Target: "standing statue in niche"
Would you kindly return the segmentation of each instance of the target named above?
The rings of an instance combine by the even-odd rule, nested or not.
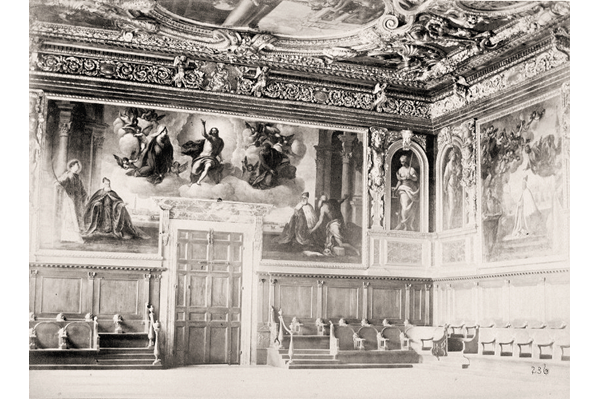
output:
[[[393,190],[397,193],[400,200],[400,207],[399,214],[400,220],[398,224],[394,229],[400,230],[416,231],[415,219],[418,208],[419,195],[418,180],[419,178],[416,170],[409,165],[412,160],[412,155],[410,162],[406,155],[402,155],[400,158],[401,167],[397,171],[396,175],[398,182]]]
[[[446,224],[445,228],[449,229],[453,228],[453,220],[457,211],[457,207],[459,203],[460,189],[460,176],[462,171],[462,167],[457,159],[457,153],[455,149],[450,149],[448,155],[448,160],[444,169],[443,180],[443,190],[446,202]]]

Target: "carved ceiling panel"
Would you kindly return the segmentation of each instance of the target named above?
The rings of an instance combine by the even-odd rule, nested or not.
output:
[[[209,54],[213,59],[254,66],[268,65],[273,70],[303,70],[310,73],[343,77],[404,87],[431,89],[441,84],[450,84],[463,71],[481,67],[499,56],[520,44],[540,30],[555,26],[569,17],[569,2],[514,1],[412,0],[62,0],[30,0],[31,32],[56,29],[57,24],[71,28],[72,35],[88,42],[95,37],[106,36],[105,30],[115,32],[115,40],[132,48],[148,49],[148,44],[166,42],[165,53],[175,48],[190,58],[201,58]]]

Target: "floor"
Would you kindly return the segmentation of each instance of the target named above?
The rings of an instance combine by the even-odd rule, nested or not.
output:
[[[29,371],[29,398],[210,398],[323,398],[327,399],[340,398],[569,398],[569,374],[559,379],[551,374],[533,375],[525,369],[518,373],[500,375],[486,371],[452,370],[418,365],[414,368],[390,369],[322,370],[288,370],[265,366],[193,366],[166,370],[96,371],[63,371],[57,370]]]

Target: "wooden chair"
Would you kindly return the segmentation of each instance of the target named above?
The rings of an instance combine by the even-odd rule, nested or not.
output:
[[[557,350],[560,350],[560,353],[556,355],[556,359],[560,359],[562,361],[570,361],[570,331],[567,327],[566,328],[553,330],[554,336],[554,343]]]
[[[478,354],[483,355],[495,355],[496,341],[496,328],[491,327],[479,328],[479,343]]]
[[[513,355],[518,358],[532,358],[533,354],[533,338],[529,335],[529,331],[525,329],[515,329],[514,332],[514,343],[516,346],[516,350]]]
[[[534,358],[541,359],[553,359],[553,350],[554,340],[549,329],[537,329],[532,331],[533,339],[535,347],[536,352]]]
[[[513,329],[507,328],[499,328],[496,332],[496,337],[499,349],[499,354],[502,358],[502,356],[513,356],[514,352],[514,342],[515,342]]]

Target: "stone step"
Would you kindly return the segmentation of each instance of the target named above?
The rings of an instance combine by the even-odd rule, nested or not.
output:
[[[305,359],[324,360],[329,360],[333,359],[333,356],[328,354],[298,354],[294,353],[293,358],[294,360],[301,359]],[[282,354],[282,358],[285,359],[289,359],[289,356],[286,354]]]
[[[145,365],[152,364],[154,360],[154,356],[153,358],[125,358],[127,359],[119,358],[101,358],[97,359],[97,364],[102,365],[115,365],[130,364],[134,365],[143,364]]]
[[[320,359],[298,359],[294,358],[291,363],[290,365],[295,364],[324,364],[322,365],[329,364],[338,364],[341,362],[338,360],[330,359],[326,360]],[[284,359],[284,361],[289,362],[289,359]]]
[[[95,358],[100,359],[152,359],[152,360],[156,357],[151,353],[129,353],[123,354],[111,353],[109,354],[100,354]]]
[[[294,348],[294,354],[329,354],[330,350],[328,349],[298,349]],[[287,354],[289,350],[285,349],[281,348],[283,349],[279,349],[279,353],[282,354]]]
[[[100,348],[99,353],[100,355],[107,354],[147,354],[153,354],[154,349],[153,347],[147,348],[149,347],[136,347],[128,348],[122,347],[124,348],[115,347],[117,348]]]
[[[162,364],[158,363],[156,365],[140,364],[121,364],[117,365],[81,364],[58,364],[30,365],[29,368],[31,370],[108,370],[112,369],[127,370],[143,370],[162,369]]]
[[[403,368],[412,368],[414,364],[391,364],[393,363],[385,364],[366,363],[348,364],[293,364],[287,365],[287,369],[362,369]]]

